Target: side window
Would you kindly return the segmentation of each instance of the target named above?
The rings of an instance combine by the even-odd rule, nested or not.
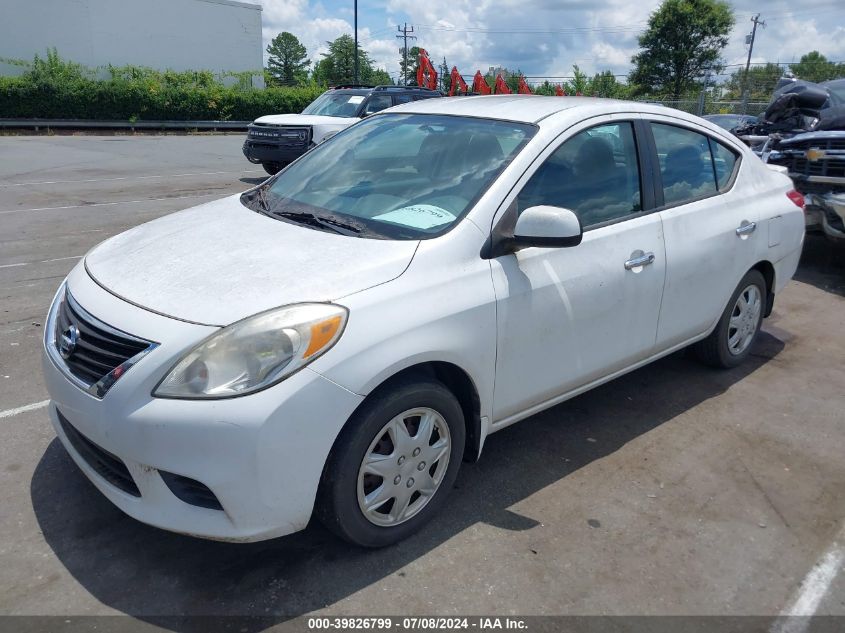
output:
[[[544,205],[567,208],[576,213],[585,227],[621,218],[642,210],[639,166],[632,124],[625,122],[601,125],[581,132],[565,141],[534,174],[517,197],[518,213],[531,206]]]
[[[714,169],[716,174],[717,184],[719,191],[724,191],[731,179],[737,163],[737,156],[735,152],[711,138],[710,143],[713,159]]]
[[[395,105],[407,103],[411,102],[411,95],[407,94],[400,95],[396,95],[392,98]]]
[[[717,193],[717,189],[708,136],[680,127],[657,123],[651,123],[652,130],[659,159],[664,199],[665,204],[676,204],[696,199]]]
[[[363,114],[366,115],[381,111],[392,106],[392,103],[390,95],[371,95],[367,101],[365,107]]]

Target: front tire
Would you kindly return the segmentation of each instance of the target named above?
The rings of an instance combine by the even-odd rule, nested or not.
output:
[[[732,368],[741,364],[750,353],[754,342],[759,334],[767,299],[767,291],[765,279],[759,271],[751,270],[743,278],[733,294],[713,332],[706,338],[695,345],[694,350],[701,361],[711,366],[719,368]]]
[[[271,162],[266,162],[261,164],[266,172],[270,175],[274,175],[280,171],[286,164]]]
[[[371,395],[350,420],[340,435],[324,470],[317,507],[317,515],[330,530],[347,541],[365,547],[383,547],[403,540],[418,530],[440,510],[456,478],[463,454],[465,439],[464,417],[458,400],[443,384],[429,378],[420,377],[415,380],[403,380]]]

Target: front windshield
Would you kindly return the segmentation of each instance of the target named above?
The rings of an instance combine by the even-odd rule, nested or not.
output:
[[[312,226],[316,217],[338,224],[352,225],[356,234],[393,239],[420,239],[443,234],[462,217],[535,133],[534,125],[467,117],[413,114],[386,114],[372,117],[352,126],[308,153],[281,173],[261,195],[262,210],[269,215],[295,221],[297,216],[310,216]]]
[[[303,110],[301,114],[346,117],[354,117],[360,106],[366,98],[366,94],[351,94],[347,92],[339,93],[324,93]]]

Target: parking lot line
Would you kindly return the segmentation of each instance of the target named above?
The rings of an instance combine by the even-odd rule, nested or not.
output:
[[[155,175],[116,177],[97,179],[64,180],[48,181],[39,181],[16,183],[0,183],[0,188],[9,187],[44,185],[82,183],[91,183],[117,181],[151,179],[186,177],[212,175],[221,175],[251,173],[264,173],[263,170],[239,170],[235,171],[221,171],[190,173]]]
[[[50,401],[48,400],[44,400],[42,401],[3,411],[0,411],[0,419],[15,416],[22,413],[42,408],[48,405]]]
[[[0,268],[20,267],[25,266],[36,264],[45,263],[49,263],[74,259],[78,259],[82,257],[82,255],[78,256],[70,256],[50,259],[30,262],[22,262],[10,264],[0,265]]]
[[[808,629],[810,622],[809,616],[814,616],[819,605],[823,600],[845,561],[845,525],[843,525],[833,542],[808,573],[791,601],[790,606],[782,611],[780,615],[785,618],[776,622],[770,633],[803,633]]]
[[[172,200],[177,200],[208,197],[224,197],[231,194],[222,194],[216,191],[215,193],[168,197],[153,198],[137,200],[106,202],[77,205],[68,205],[62,206],[19,209],[0,210],[0,215],[22,212],[31,212],[57,210],[63,210],[79,208],[86,208],[104,206],[111,206],[123,204],[133,204]]]

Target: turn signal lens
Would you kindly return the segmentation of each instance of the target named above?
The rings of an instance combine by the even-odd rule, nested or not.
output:
[[[805,202],[804,197],[801,193],[796,190],[791,190],[785,194],[798,208],[805,209]]]
[[[311,326],[311,335],[308,347],[302,356],[305,359],[309,358],[324,348],[333,341],[337,332],[340,328],[342,323],[342,317],[339,315],[326,320]]]

